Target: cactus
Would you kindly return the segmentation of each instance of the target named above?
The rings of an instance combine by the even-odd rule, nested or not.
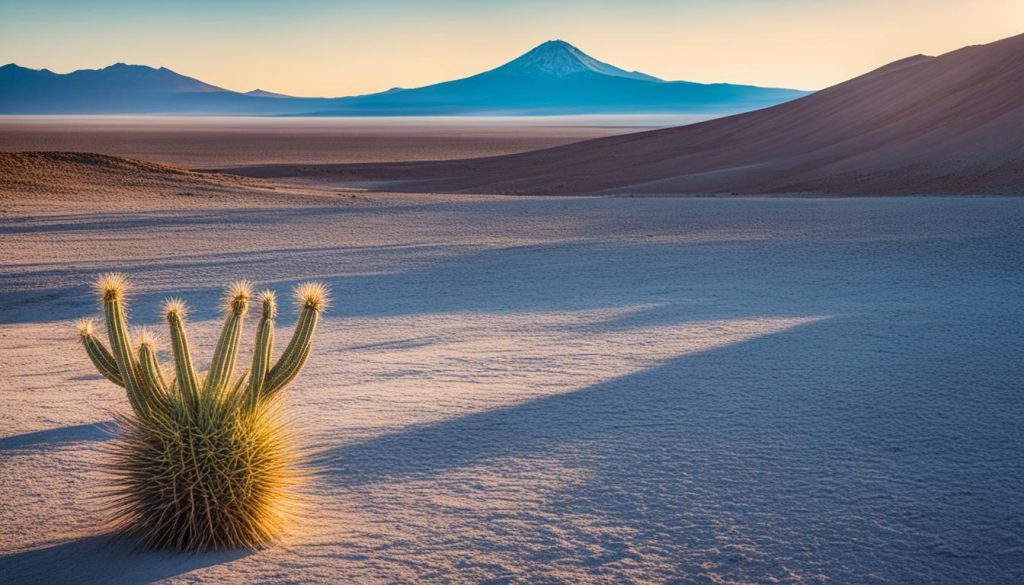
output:
[[[262,307],[250,369],[235,375],[238,349],[252,291],[249,282],[234,283],[227,291],[224,322],[207,372],[195,371],[185,327],[186,305],[179,299],[168,299],[163,306],[169,329],[174,368],[167,370],[160,364],[155,336],[145,329],[138,333],[139,343],[133,348],[127,324],[125,304],[128,282],[122,274],[106,274],[97,283],[110,348],[97,336],[94,320],[79,321],[79,335],[87,355],[102,377],[125,389],[132,411],[118,417],[118,435],[111,448],[112,507],[117,525],[146,548],[191,551],[230,548],[259,549],[275,541],[285,526],[296,487],[303,476],[298,455],[289,442],[290,433],[278,416],[280,391],[298,375],[309,355],[316,327],[327,302],[327,287],[318,283],[302,284],[294,290],[300,311],[293,336],[276,362],[272,359],[277,299],[272,291],[262,291],[257,299]]]

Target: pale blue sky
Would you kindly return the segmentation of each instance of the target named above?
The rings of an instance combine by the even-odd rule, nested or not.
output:
[[[166,67],[231,89],[248,90],[256,87],[300,95],[344,95],[382,90],[395,85],[410,87],[472,74],[501,64],[545,40],[562,38],[602,61],[666,78],[707,82],[720,81],[817,89],[910,54],[937,53],[1024,32],[1024,2],[1017,0],[628,0],[486,2],[481,0],[373,0],[220,1],[38,0],[19,2],[0,0],[0,61],[63,72],[79,68],[96,68],[120,61]]]

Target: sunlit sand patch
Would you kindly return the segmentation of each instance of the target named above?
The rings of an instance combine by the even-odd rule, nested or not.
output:
[[[769,335],[826,318],[821,316],[745,318],[687,322],[682,314],[673,322],[634,323],[632,327],[603,327],[608,323],[658,305],[643,305],[623,308],[576,311],[538,311],[507,313],[468,313],[406,316],[374,319],[328,319],[322,338],[324,357],[310,364],[310,376],[334,381],[332,389],[303,394],[302,403],[295,405],[317,420],[316,427],[335,428],[340,424],[355,434],[365,436],[410,424],[424,423],[510,405],[543,396],[573,392],[604,381],[655,367],[665,361]]]
[[[556,547],[596,555],[599,547],[580,537],[582,531],[591,533],[602,520],[596,517],[562,516],[557,502],[566,489],[583,485],[589,479],[587,468],[569,460],[563,452],[539,457],[503,457],[444,471],[425,477],[382,482],[341,490],[339,497],[324,500],[320,521],[314,521],[297,540],[316,557],[321,549],[326,554],[364,558],[372,565],[407,566],[410,579],[426,577],[416,566],[416,557],[429,556],[434,570],[468,579],[498,578],[507,573],[525,556],[538,558]],[[419,542],[419,553],[411,556],[401,543]],[[629,529],[615,529],[625,538],[636,538]]]

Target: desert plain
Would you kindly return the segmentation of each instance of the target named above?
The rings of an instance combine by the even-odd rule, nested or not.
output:
[[[100,118],[0,118],[0,581],[6,583],[456,582],[461,583],[1011,583],[1024,581],[1024,403],[1018,398],[1024,376],[1024,199],[1008,197],[817,198],[519,197],[474,194],[392,193],[330,180],[244,177],[201,170],[264,165],[444,160],[505,154],[678,123],[658,119],[517,120],[372,120]],[[196,353],[209,357],[223,285],[244,277],[285,294],[297,281],[321,279],[334,295],[307,368],[288,392],[287,414],[306,436],[318,472],[307,488],[303,515],[279,547],[257,552],[143,553],[109,534],[99,493],[109,422],[125,404],[123,392],[96,376],[77,343],[72,320],[97,313],[90,282],[108,270],[126,271],[135,285],[129,304],[133,322],[160,326],[159,303],[169,295],[189,301]],[[296,312],[285,305],[281,317],[283,340]],[[75,151],[95,154],[12,153],[18,151]]]

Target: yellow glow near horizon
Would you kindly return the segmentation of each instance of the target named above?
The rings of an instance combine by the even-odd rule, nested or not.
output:
[[[445,0],[430,8],[397,0],[381,0],[373,7],[354,1],[329,4],[311,0],[283,8],[260,2],[211,7],[186,1],[172,8],[106,0],[86,11],[75,3],[46,0],[27,5],[0,0],[0,59],[61,72],[82,68],[97,68],[119,61],[166,67],[216,85],[243,91],[259,88],[295,95],[341,96],[385,90],[393,86],[413,87],[471,75],[500,65],[543,41],[558,38],[568,41],[599,60],[673,80],[740,83],[817,90],[903,57],[920,53],[933,54],[1024,33],[1024,2],[1017,0],[725,0],[718,2],[639,0],[630,3],[570,1],[555,7],[527,0],[514,4]]]

